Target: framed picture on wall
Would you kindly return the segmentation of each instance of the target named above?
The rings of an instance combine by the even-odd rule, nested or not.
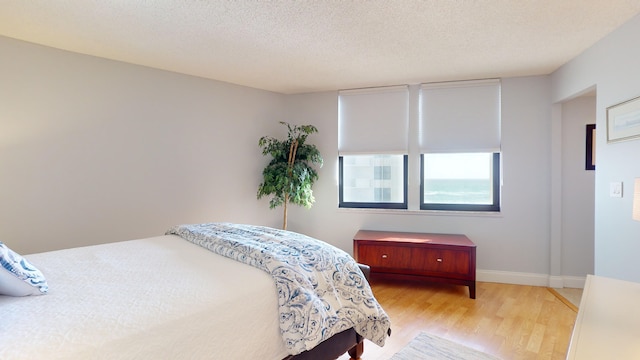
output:
[[[587,124],[586,127],[586,143],[585,170],[595,170],[595,158],[596,160],[595,151],[596,147],[595,146],[595,142],[596,138],[595,134],[596,126],[595,124]]]
[[[607,108],[607,142],[609,143],[640,138],[640,96],[612,106]]]

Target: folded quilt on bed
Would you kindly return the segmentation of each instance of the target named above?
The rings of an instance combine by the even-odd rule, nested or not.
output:
[[[174,234],[219,254],[261,269],[271,274],[275,282],[279,300],[280,329],[286,346],[294,355],[310,349],[335,334],[353,327],[362,336],[380,346],[384,345],[390,326],[389,318],[374,297],[364,276],[353,258],[345,252],[324,242],[298,233],[260,226],[226,223],[206,223],[208,224],[180,225],[167,230],[167,234]]]

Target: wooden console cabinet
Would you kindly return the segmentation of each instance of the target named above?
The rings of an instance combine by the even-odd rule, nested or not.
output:
[[[371,277],[404,278],[415,278],[435,282],[443,282],[460,285],[468,286],[470,298],[475,299],[476,279],[476,245],[464,235],[374,231],[359,230],[354,237],[354,257],[357,262],[371,266]]]

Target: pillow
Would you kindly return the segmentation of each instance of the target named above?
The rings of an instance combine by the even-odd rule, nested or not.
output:
[[[48,290],[48,285],[42,273],[26,259],[21,256],[7,247],[4,243],[0,242],[0,295],[18,296],[37,295],[45,294]]]

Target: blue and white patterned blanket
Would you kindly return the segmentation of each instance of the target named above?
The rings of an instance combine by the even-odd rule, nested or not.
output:
[[[294,355],[310,349],[335,334],[353,327],[360,335],[380,346],[384,345],[390,326],[389,318],[374,297],[364,276],[353,258],[345,252],[326,243],[301,234],[267,227],[227,223],[206,223],[208,224],[180,225],[167,230],[167,234],[174,234],[219,254],[261,269],[270,274],[275,282],[279,299],[280,328],[286,347]]]

